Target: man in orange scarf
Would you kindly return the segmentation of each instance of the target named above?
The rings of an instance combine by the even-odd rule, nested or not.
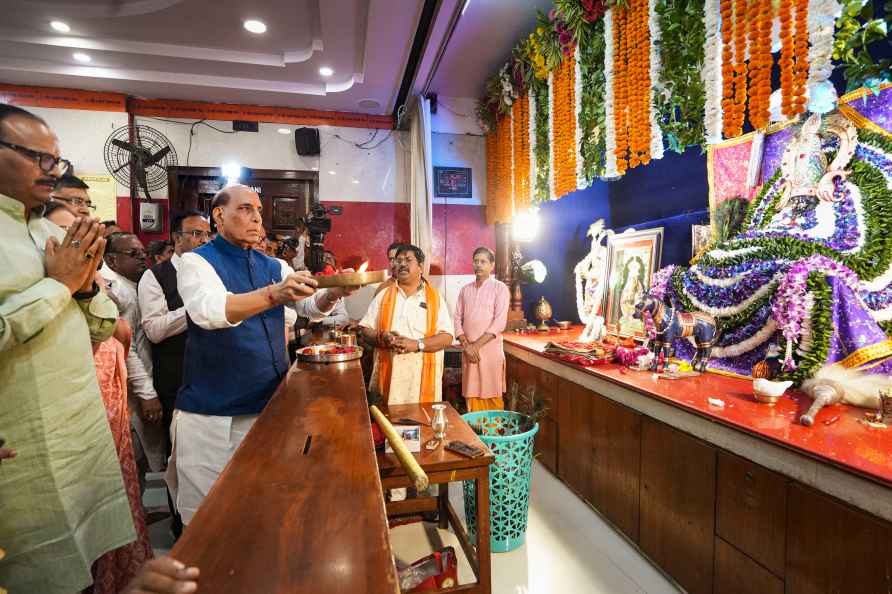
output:
[[[376,347],[370,390],[380,393],[387,404],[401,404],[440,401],[442,392],[443,352],[453,341],[453,326],[445,300],[421,274],[425,256],[421,249],[412,245],[402,245],[396,253],[396,283],[375,296],[360,324],[366,340]]]

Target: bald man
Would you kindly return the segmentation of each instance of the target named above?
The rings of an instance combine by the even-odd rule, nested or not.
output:
[[[295,272],[286,262],[269,257],[254,248],[263,236],[262,207],[259,196],[247,186],[236,185],[225,188],[214,197],[211,210],[217,237],[208,243],[182,256],[180,270],[177,276],[178,288],[188,315],[188,333],[182,385],[178,393],[172,430],[174,450],[166,477],[177,498],[177,507],[185,524],[189,523],[196,510],[285,375],[289,366],[285,337],[285,306],[295,308],[298,314],[313,321],[322,320],[348,291],[339,288],[316,291],[316,282],[308,272]]]

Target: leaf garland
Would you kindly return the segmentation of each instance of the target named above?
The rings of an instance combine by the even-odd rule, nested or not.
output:
[[[671,150],[681,154],[687,146],[698,145],[705,148],[705,113],[706,91],[701,73],[704,67],[705,53],[705,23],[703,17],[705,4],[704,0],[659,0],[655,6],[659,16],[661,32],[661,67],[655,100],[660,118],[660,125]]]
[[[604,100],[606,89],[606,82],[603,68],[605,47],[604,30],[604,22],[601,18],[591,26],[591,33],[587,42],[579,41],[579,61],[582,85],[581,107],[577,124],[581,130],[580,156],[583,160],[582,169],[587,183],[591,184],[595,179],[604,175],[606,163],[606,112]]]
[[[818,272],[812,272],[808,277],[806,284],[807,291],[814,296],[814,303],[810,314],[811,324],[811,350],[803,355],[797,356],[797,366],[795,370],[781,372],[780,380],[792,380],[797,386],[807,379],[813,376],[827,360],[833,330],[832,319],[832,291],[825,275]],[[782,352],[786,350],[787,340],[779,333],[779,345]]]
[[[533,94],[536,106],[535,115],[535,139],[536,177],[533,198],[536,203],[550,200],[550,175],[549,116],[548,83],[536,80],[530,90]]]
[[[884,6],[885,16],[875,14],[873,2],[861,0],[840,0],[843,7],[841,16],[837,19],[833,53],[833,59],[843,67],[847,85],[847,91],[852,91],[864,86],[878,92],[880,83],[892,80],[892,60],[888,57],[892,52],[892,40],[889,35],[888,27],[892,22],[892,2],[886,2]],[[872,55],[888,56],[877,61]]]

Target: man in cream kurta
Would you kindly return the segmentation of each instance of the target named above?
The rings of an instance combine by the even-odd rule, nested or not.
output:
[[[432,354],[435,358],[433,394],[436,401],[442,400],[443,351],[453,342],[453,326],[445,299],[421,276],[421,266],[424,261],[424,253],[416,246],[406,245],[400,247],[396,255],[397,284],[375,296],[360,324],[367,340],[378,346],[369,390],[376,390],[379,385],[383,357],[390,357],[391,373],[389,389],[383,396],[389,404],[407,404],[422,402],[424,358],[425,354]],[[386,306],[389,291],[395,291],[391,324],[389,330],[379,327],[382,305]],[[428,302],[431,296],[438,300],[437,315],[432,333],[429,325],[428,313],[435,304]]]
[[[13,593],[72,594],[92,584],[91,565],[99,556],[136,539],[132,517],[121,476],[121,470],[96,378],[90,341],[100,342],[112,335],[117,319],[117,307],[92,281],[104,243],[97,221],[79,220],[66,233],[39,215],[58,176],[64,173],[56,138],[43,121],[25,111],[0,103],[0,337],[0,432],[18,456],[4,461],[0,473],[0,542],[7,555],[0,563],[0,585]]]

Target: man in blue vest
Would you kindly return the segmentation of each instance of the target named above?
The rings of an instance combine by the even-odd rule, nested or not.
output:
[[[261,200],[249,187],[237,185],[220,190],[212,202],[212,220],[219,235],[212,241],[182,256],[177,276],[178,288],[188,316],[188,331],[182,385],[176,397],[176,410],[171,431],[175,441],[166,479],[176,492],[176,503],[184,524],[188,524],[200,504],[286,373],[289,366],[286,344],[284,306],[294,307],[298,314],[314,321],[321,320],[347,292],[343,288],[315,291],[317,283],[309,272],[294,272],[286,262],[271,258],[253,248],[263,236]]]

